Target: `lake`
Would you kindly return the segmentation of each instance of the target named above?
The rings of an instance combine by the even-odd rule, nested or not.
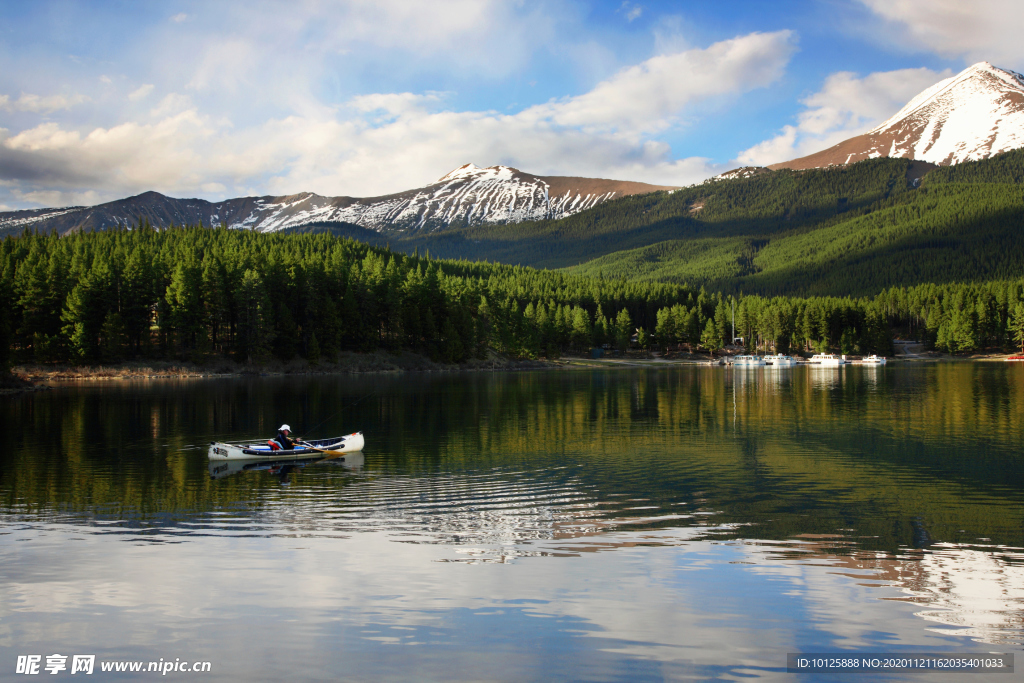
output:
[[[94,677],[152,681],[154,672],[102,672],[102,662],[210,663],[208,673],[167,672],[178,680],[794,680],[834,680],[834,675],[786,673],[788,653],[1021,653],[1024,643],[1024,363],[942,363],[820,369],[745,369],[687,366],[634,369],[419,375],[281,377],[64,383],[49,391],[0,399],[6,442],[0,460],[0,678],[15,679],[20,656],[69,657],[61,676],[71,676],[73,654],[95,655]],[[364,431],[365,452],[344,461],[235,472],[213,471],[206,454],[210,440],[270,439],[283,421],[307,439]],[[870,680],[921,680],[921,673],[873,673]],[[931,672],[927,680],[963,680],[963,674]],[[978,674],[969,680],[1012,680],[1014,675]]]

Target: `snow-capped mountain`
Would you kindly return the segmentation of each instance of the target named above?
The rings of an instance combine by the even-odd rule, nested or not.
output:
[[[326,197],[311,193],[277,197],[251,197],[212,202],[199,199],[176,199],[152,192],[96,206],[30,210],[0,213],[0,236],[26,229],[62,233],[136,224],[141,218],[156,226],[191,224],[217,225],[268,232],[317,224],[347,224],[378,232],[403,234],[485,223],[503,223],[564,217],[592,207],[613,198],[674,188],[635,182],[567,177],[539,177],[505,166],[482,168],[468,163],[423,188],[376,198]]]
[[[829,149],[801,158],[769,166],[773,169],[783,168],[802,169],[847,164],[878,157],[901,157],[942,165],[987,158],[999,153],[1024,147],[1024,76],[980,62],[920,93],[891,118],[869,132],[842,142]]]

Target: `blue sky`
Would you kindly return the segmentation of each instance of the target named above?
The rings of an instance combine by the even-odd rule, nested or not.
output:
[[[153,189],[172,196],[210,199],[307,191],[328,195],[373,196],[423,186],[464,163],[510,165],[535,174],[619,178],[668,185],[686,185],[739,165],[772,163],[811,153],[870,128],[894,113],[917,92],[979,60],[1024,72],[1024,2],[1000,0],[847,0],[677,2],[545,0],[535,2],[494,0],[305,2],[2,2],[0,15],[0,210],[98,203]]]

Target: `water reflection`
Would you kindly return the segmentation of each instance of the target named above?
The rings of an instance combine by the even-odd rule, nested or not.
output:
[[[273,475],[281,478],[282,473],[287,474],[310,465],[321,465],[338,467],[357,472],[361,470],[365,463],[365,455],[360,452],[354,452],[340,458],[330,458],[316,457],[312,458],[275,460],[266,457],[243,460],[210,460],[208,466],[210,477],[215,480],[247,472],[268,472]]]
[[[593,650],[622,653],[602,671],[630,672],[624,661],[696,662],[686,676],[739,676],[741,668],[714,669],[715,655],[749,659],[752,675],[771,676],[771,648],[928,646],[957,649],[972,641],[1022,648],[1024,482],[1024,368],[951,365],[766,369],[681,368],[643,371],[383,378],[306,378],[78,385],[0,403],[13,445],[0,453],[0,594],[0,625],[75,611],[44,593],[81,601],[83,613],[150,603],[155,615],[174,610],[146,594],[147,572],[184,590],[221,572],[217,590],[310,624],[311,637],[325,637],[337,619],[379,643],[408,641],[439,642],[433,619],[468,620],[456,639],[487,651],[470,624],[486,616],[505,629],[540,617],[560,620],[547,636],[595,639]],[[364,430],[368,442],[360,460],[238,464],[206,461],[206,443],[271,433],[283,421],[308,436]],[[296,582],[320,586],[296,597],[296,613],[261,592],[257,598],[225,577],[257,584],[278,573],[289,577],[265,590],[292,590]],[[208,602],[243,620],[239,608],[212,592]],[[536,600],[542,608],[500,606],[500,600]],[[122,569],[137,577],[125,599]],[[775,635],[781,613],[794,630]],[[88,579],[63,568],[77,565],[92,571]]]

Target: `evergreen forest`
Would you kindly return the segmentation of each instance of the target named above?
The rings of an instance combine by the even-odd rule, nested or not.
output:
[[[160,358],[196,360],[225,355],[253,365],[302,357],[314,364],[344,351],[413,350],[448,363],[497,352],[515,358],[555,357],[566,352],[584,353],[594,346],[716,350],[736,334],[751,350],[780,351],[832,349],[846,353],[891,353],[893,333],[926,341],[943,351],[964,352],[993,347],[1011,349],[1024,342],[1024,278],[888,287],[871,296],[774,296],[723,293],[676,283],[588,275],[499,264],[419,257],[326,234],[282,235],[195,226],[157,230],[142,224],[134,228],[59,236],[28,233],[0,241],[0,363],[97,362]]]
[[[414,248],[447,258],[482,259],[565,270],[580,275],[660,281],[737,294],[816,296],[872,296],[885,289],[931,283],[982,282],[1013,279],[1024,271],[1024,149],[983,160],[938,168],[904,159],[880,158],[842,167],[801,171],[763,169],[751,177],[712,181],[675,191],[629,196],[561,220],[467,227],[392,242],[393,247],[410,251]]]

